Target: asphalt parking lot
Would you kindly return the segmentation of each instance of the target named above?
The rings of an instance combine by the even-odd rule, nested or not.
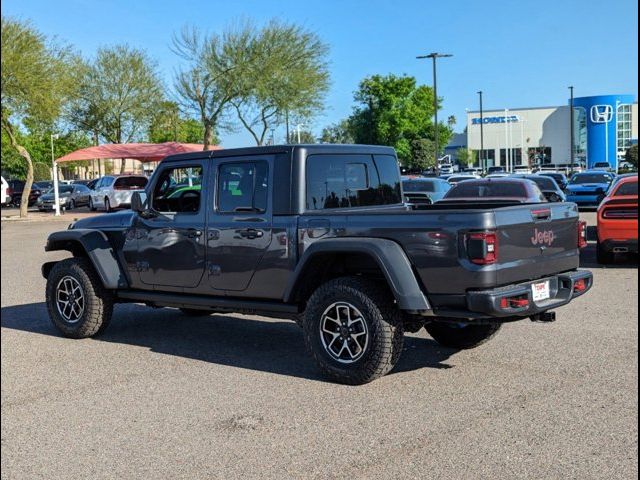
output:
[[[506,325],[492,341],[474,350],[460,352],[439,346],[424,333],[409,334],[400,363],[390,375],[360,388],[332,384],[322,379],[304,349],[301,330],[292,322],[248,316],[185,317],[170,309],[151,309],[136,305],[117,305],[111,326],[99,339],[71,340],[60,337],[50,324],[46,312],[40,266],[46,259],[63,258],[65,253],[45,254],[43,247],[47,233],[66,226],[65,221],[1,222],[2,479],[43,478],[297,478],[592,479],[637,477],[638,363],[638,281],[637,256],[605,269],[595,264],[594,242],[583,252],[583,267],[594,269],[595,285],[589,295],[558,311],[558,322],[538,325],[527,321]],[[594,213],[582,214],[593,225]]]

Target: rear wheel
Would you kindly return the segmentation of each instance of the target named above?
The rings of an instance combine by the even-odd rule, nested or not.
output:
[[[329,281],[318,288],[309,299],[305,313],[303,329],[305,342],[307,349],[323,373],[337,382],[354,385],[367,383],[388,373],[396,364],[402,351],[404,334],[400,312],[395,305],[391,294],[386,287],[377,282],[359,277],[345,277]]]
[[[493,337],[501,329],[501,324],[471,325],[459,324],[440,322],[433,322],[425,325],[425,328],[435,341],[443,346],[458,349],[470,349],[481,345]]]
[[[598,241],[596,249],[597,260],[598,264],[613,264],[615,257],[614,253],[605,249]]]
[[[49,274],[46,289],[46,302],[49,316],[53,324],[64,336],[72,338],[86,338],[101,332],[108,326],[112,315],[113,307],[113,298],[110,292],[106,290],[89,260],[85,258],[70,258],[56,263]]]

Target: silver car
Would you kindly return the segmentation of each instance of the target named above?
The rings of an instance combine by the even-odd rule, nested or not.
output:
[[[108,212],[118,208],[129,208],[131,204],[131,198],[134,192],[144,190],[149,178],[142,175],[108,175],[99,179],[91,193],[90,208],[93,212],[99,208]]]
[[[91,190],[84,185],[75,184],[73,185],[59,185],[58,190],[60,208],[70,210],[85,205],[89,205]],[[50,189],[37,198],[36,205],[40,211],[54,210],[55,198],[54,189]]]

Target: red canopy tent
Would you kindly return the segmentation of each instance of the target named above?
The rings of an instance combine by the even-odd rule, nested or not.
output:
[[[142,162],[160,161],[167,156],[180,153],[203,151],[203,144],[198,144],[171,142],[157,144],[149,143],[107,144],[81,149],[68,154],[57,159],[57,163],[97,159],[136,159]],[[208,150],[217,150],[222,148],[219,146],[211,145]]]

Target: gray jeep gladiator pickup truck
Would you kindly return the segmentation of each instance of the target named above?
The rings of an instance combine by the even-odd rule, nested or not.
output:
[[[491,338],[505,322],[529,318],[538,322],[555,320],[554,309],[587,292],[592,287],[592,273],[579,269],[579,248],[585,243],[586,231],[574,203],[500,204],[435,204],[416,209],[404,204],[397,158],[392,147],[350,145],[294,145],[208,151],[168,157],[160,163],[144,192],[134,193],[131,210],[83,219],[48,237],[46,251],[71,251],[73,258],[43,264],[48,312],[53,323],[66,337],[81,338],[97,335],[107,327],[115,302],[139,302],[154,307],[174,307],[186,315],[238,312],[295,319],[303,328],[306,347],[324,373],[335,381],[352,384],[366,383],[392,370],[402,352],[404,331],[416,332],[423,327],[440,344],[454,348],[472,348]]]

